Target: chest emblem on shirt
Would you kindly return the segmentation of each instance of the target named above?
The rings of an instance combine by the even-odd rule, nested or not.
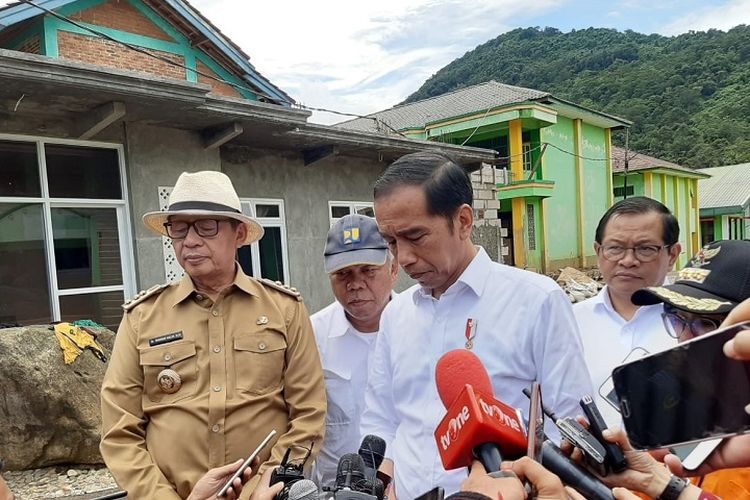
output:
[[[267,316],[261,316],[256,320],[256,324],[259,325],[265,325],[269,323],[269,320]]]
[[[167,394],[172,394],[178,391],[182,385],[181,376],[175,370],[167,368],[161,371],[157,376],[157,383],[162,391]]]

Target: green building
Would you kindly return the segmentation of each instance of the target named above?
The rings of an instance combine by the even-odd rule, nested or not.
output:
[[[634,196],[645,196],[658,200],[668,207],[679,221],[682,252],[676,264],[676,268],[681,268],[701,248],[701,226],[699,222],[699,188],[703,190],[700,182],[708,178],[707,169],[697,170],[637,152],[613,146],[613,192],[615,201]]]
[[[701,195],[699,200],[701,232],[703,244],[716,240],[727,239],[750,239],[750,163],[704,169],[700,172],[708,174],[712,177],[699,180],[698,185]]]
[[[421,101],[405,104],[340,124],[344,128],[363,131],[397,132],[408,137],[493,149],[497,152],[498,181],[496,187],[500,220],[512,238],[506,263],[547,272],[567,266],[589,267],[597,265],[593,245],[596,226],[600,217],[613,202],[612,186],[611,131],[631,125],[629,121],[569,102],[545,92],[489,81]]]

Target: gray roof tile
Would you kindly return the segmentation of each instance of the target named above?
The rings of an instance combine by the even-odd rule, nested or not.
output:
[[[387,132],[389,127],[380,125],[373,118],[376,118],[396,130],[401,130],[414,127],[423,128],[427,123],[512,104],[541,99],[550,95],[546,92],[503,84],[493,81],[489,81],[416,102],[399,105],[389,109],[367,115],[372,118],[358,118],[335,125],[347,129],[371,132]]]

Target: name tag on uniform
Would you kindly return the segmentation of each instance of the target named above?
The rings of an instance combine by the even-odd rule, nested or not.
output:
[[[154,347],[152,346],[157,346],[169,343],[183,339],[183,331],[178,331],[150,339],[149,340],[149,346]]]

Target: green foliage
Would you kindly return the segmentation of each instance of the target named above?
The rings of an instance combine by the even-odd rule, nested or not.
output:
[[[565,33],[553,28],[535,28],[515,29],[477,47],[443,68],[425,82],[406,102],[411,102],[490,80],[546,91],[558,97],[633,121],[629,136],[630,148],[682,164],[702,168],[750,161],[750,26],[740,25],[728,31],[691,32],[673,37],[640,34],[629,30],[622,32],[610,29],[592,28]],[[616,133],[615,141],[621,144],[624,136]]]

